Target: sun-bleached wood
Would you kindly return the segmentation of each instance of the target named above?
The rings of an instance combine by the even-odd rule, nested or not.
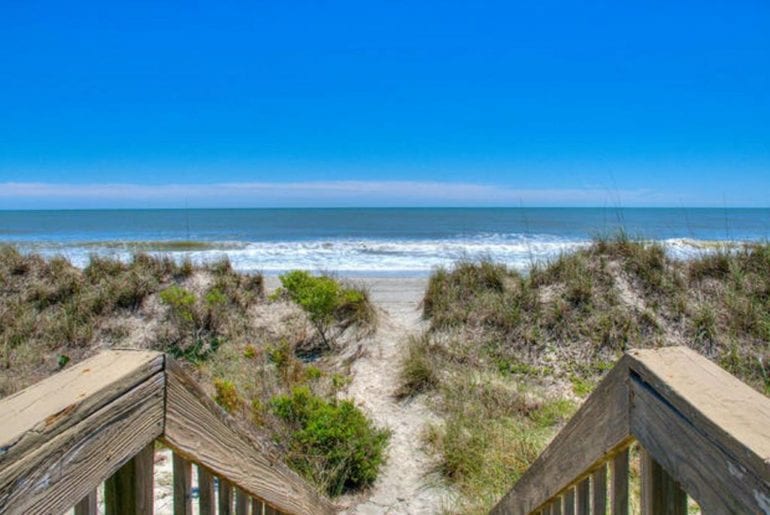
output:
[[[79,502],[75,505],[74,510],[74,515],[98,515],[97,500],[97,491],[94,489],[85,497]]]
[[[59,420],[58,415],[55,425],[66,428],[43,443],[28,434],[36,430],[22,431],[24,441],[37,440],[36,448],[28,448],[22,453],[14,453],[14,459],[5,461],[0,469],[0,512],[13,514],[63,512],[72,507],[142,449],[161,435],[163,427],[164,375],[162,370],[132,388],[120,379],[122,390],[104,383],[98,391],[100,396],[105,389],[117,395],[101,403],[101,408],[84,415],[82,411],[78,412],[79,423],[73,425]],[[61,396],[72,397],[73,393],[62,384]],[[34,427],[46,433],[45,426],[30,421]],[[37,397],[36,391],[46,385],[37,384],[32,396]],[[75,382],[75,392],[80,391],[79,383]],[[16,400],[30,392],[24,390]],[[92,406],[84,397],[82,403]],[[81,368],[82,376],[90,375]],[[117,377],[126,377],[123,370]],[[0,400],[0,412],[5,404]]]
[[[166,414],[164,442],[183,457],[201,464],[221,478],[225,478],[252,496],[261,500],[285,513],[334,513],[331,504],[281,461],[281,456],[269,440],[256,434],[253,430],[232,418],[203,393],[198,385],[173,360],[167,360]]]
[[[174,515],[192,515],[192,464],[175,453],[173,453],[173,493]]]
[[[198,477],[199,499],[199,511],[200,515],[213,515],[216,513],[215,498],[215,491],[214,478],[212,474],[202,466],[197,465]]]
[[[150,443],[146,446],[105,481],[105,515],[152,515],[154,502],[153,477],[154,453],[154,444]]]
[[[630,439],[628,424],[628,392],[626,385],[628,374],[628,359],[624,356],[607,375],[573,417],[503,499],[492,510],[493,514],[523,515],[531,512],[573,483],[577,478],[604,462],[615,449],[626,445]]]
[[[702,433],[712,435],[729,454],[740,457],[743,462],[766,482],[770,482],[770,400],[721,368],[689,348],[681,347],[669,347],[655,350],[636,350],[629,352],[632,359],[634,372],[669,403]]]
[[[0,401],[2,420],[0,427],[0,469],[27,451],[38,447],[79,422],[127,391],[140,384],[163,369],[163,355],[157,352],[129,351],[106,351],[73,366]]]
[[[591,475],[591,495],[592,499],[591,506],[591,513],[594,515],[602,515],[606,514],[607,498],[607,467],[605,463]]]
[[[629,481],[629,449],[626,448],[615,456],[612,460],[610,469],[611,477],[610,506],[610,511],[611,515],[628,515],[629,507],[629,493],[628,489]]]
[[[756,463],[748,449],[738,455],[733,454],[723,441],[719,434],[705,431],[685,414],[675,408],[639,379],[632,378],[631,383],[633,398],[631,409],[632,430],[641,444],[665,470],[681,484],[686,492],[698,502],[705,513],[765,513],[770,506],[770,484],[762,477],[770,467],[770,462],[758,470],[751,465]]]

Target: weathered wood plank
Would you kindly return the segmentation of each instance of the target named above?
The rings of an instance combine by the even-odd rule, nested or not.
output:
[[[573,417],[502,500],[496,506],[491,513],[502,514],[522,515],[530,512],[564,489],[577,478],[602,463],[607,455],[617,448],[626,445],[630,438],[628,422],[628,390],[626,385],[628,374],[628,359],[625,355],[608,374]]]
[[[105,482],[105,515],[153,515],[154,493],[153,484],[154,448],[154,443],[149,443],[110,477]]]
[[[142,449],[162,434],[163,422],[164,373],[160,371],[116,398],[47,441],[6,462],[0,470],[0,512],[14,514],[63,512],[79,501]]]
[[[611,462],[611,485],[610,506],[612,515],[628,515],[629,507],[629,449],[627,448],[615,455]]]
[[[192,464],[175,453],[173,453],[173,491],[174,515],[192,515]]]
[[[255,433],[253,429],[235,420],[209,399],[195,382],[172,360],[167,360],[166,417],[164,441],[176,452],[187,459],[200,463],[220,477],[224,477],[248,493],[285,513],[333,513],[332,504],[282,462],[280,455],[268,439]]]
[[[74,515],[98,515],[97,500],[97,492],[95,488],[88,493],[82,500],[75,505],[74,510]]]
[[[236,515],[248,515],[249,503],[249,499],[248,495],[244,491],[237,487],[235,495],[235,511]]]
[[[757,392],[709,360],[686,347],[671,347],[653,350],[635,350],[630,352],[630,366],[637,374],[691,423],[730,454],[741,458],[741,463],[764,481],[770,484],[770,408],[770,399]]]
[[[764,474],[770,466],[768,462],[759,470],[752,466],[757,458],[747,447],[739,456],[732,453],[733,446],[724,446],[720,431],[713,432],[708,425],[701,425],[702,417],[691,418],[692,410],[680,411],[639,378],[632,375],[630,382],[632,392],[631,415],[631,430],[642,445],[662,467],[682,485],[707,513],[762,513],[770,510],[770,484],[764,480]],[[744,410],[750,411],[756,407],[756,403],[743,404],[736,400]],[[711,394],[717,396],[717,391]]]
[[[641,510],[643,515],[687,515],[687,495],[674,480],[652,457],[646,450],[642,449],[640,453],[641,467]]]
[[[199,500],[199,509],[200,515],[213,515],[216,513],[215,504],[215,487],[213,475],[202,466],[197,466],[198,476]]]
[[[227,480],[220,477],[218,480],[218,511],[219,515],[231,515],[233,506],[233,485]]]
[[[605,463],[591,475],[592,502],[591,513],[594,515],[602,515],[606,514],[607,502],[607,467]]]
[[[0,426],[0,468],[30,450],[37,448],[67,429],[75,425],[119,396],[138,385],[163,369],[164,357],[158,352],[128,351],[105,351],[74,366],[50,377],[0,401],[0,412],[4,421]]]

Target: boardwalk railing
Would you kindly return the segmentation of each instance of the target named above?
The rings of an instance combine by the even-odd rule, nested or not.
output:
[[[279,513],[320,514],[334,512],[331,503],[281,462],[280,457],[265,439],[227,414],[206,396],[197,384],[172,360],[161,353],[140,351],[106,351],[7,398],[0,400],[0,513],[20,514],[41,513],[61,513],[73,507],[77,515],[96,513],[96,489],[104,482],[104,507],[107,514],[153,513],[153,469],[155,442],[159,441],[174,450],[173,468],[174,514],[192,514],[191,481],[194,463],[197,469],[200,513],[247,514]]]
[[[629,506],[629,446],[636,441],[640,446],[641,510],[643,514],[686,514],[688,494],[706,514],[770,514],[770,399],[760,394],[705,358],[684,347],[670,347],[654,350],[637,350],[627,353],[601,383],[565,427],[493,510],[494,514],[605,514],[609,508],[612,514],[626,514]]]

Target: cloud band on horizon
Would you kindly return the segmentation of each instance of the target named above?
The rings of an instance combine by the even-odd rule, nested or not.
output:
[[[89,184],[26,182],[0,182],[0,201],[5,209],[53,208],[166,207],[275,207],[388,206],[557,206],[607,206],[684,205],[687,198],[671,198],[649,189],[614,189],[597,187],[536,189],[467,182],[411,181],[343,181],[278,182],[234,182],[182,184],[174,183],[153,185],[128,183],[93,183]]]

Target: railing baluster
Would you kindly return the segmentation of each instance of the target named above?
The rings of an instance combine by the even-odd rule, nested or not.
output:
[[[658,464],[646,450],[642,449],[640,453],[641,461],[641,487],[642,515],[687,515],[687,496],[676,481]]]
[[[551,506],[551,515],[561,515],[562,513],[562,497],[558,496],[560,497],[556,497],[554,501],[552,501]]]
[[[257,499],[252,499],[251,505],[252,515],[263,515],[264,504],[261,501]]]
[[[232,484],[222,477],[219,477],[218,498],[218,511],[219,515],[232,515],[233,497],[233,489]]]
[[[88,495],[75,505],[74,510],[74,515],[97,515],[97,490],[92,490]]]
[[[590,515],[590,478],[586,478],[579,482],[576,488],[576,511],[577,515]]]
[[[564,504],[563,511],[564,515],[574,515],[575,511],[575,491],[574,487],[570,487],[564,495]]]
[[[198,476],[199,502],[199,511],[200,515],[215,515],[215,489],[213,475],[201,466],[197,466]]]
[[[629,480],[629,451],[628,447],[614,457],[611,468],[611,515],[627,515],[629,507],[628,482]]]
[[[105,482],[105,507],[106,515],[126,515],[153,514],[153,477],[154,455],[154,443],[150,443],[125,464],[109,478]]]
[[[248,515],[249,501],[248,495],[244,491],[239,488],[236,488],[235,492],[235,511],[236,515]]]
[[[173,487],[174,515],[192,515],[192,464],[175,453],[173,453]]]
[[[592,515],[606,515],[607,497],[607,465],[604,464],[592,474]]]

